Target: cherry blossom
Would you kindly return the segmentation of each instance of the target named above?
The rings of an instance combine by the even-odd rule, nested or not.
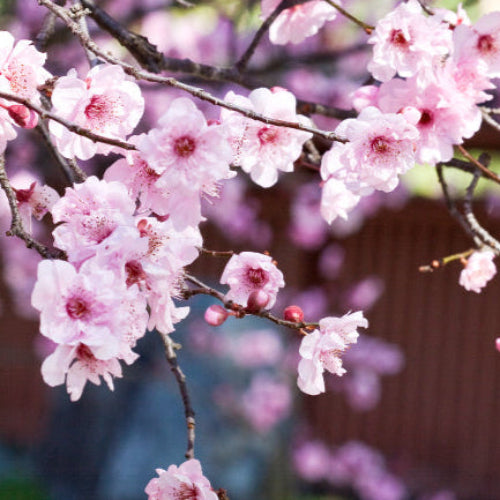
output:
[[[8,31],[0,31],[0,91],[9,92],[17,96],[29,99],[36,103],[39,103],[39,95],[36,87],[40,85],[52,76],[48,71],[43,68],[46,58],[46,54],[39,52],[30,40],[20,40],[16,43],[13,36]]]
[[[246,306],[249,297],[252,292],[259,290],[266,292],[269,296],[269,301],[266,308],[270,309],[274,305],[279,288],[284,287],[284,283],[283,274],[278,269],[270,256],[253,252],[241,252],[243,253],[233,255],[227,264],[221,277],[220,283],[229,285],[230,289],[226,295],[226,299],[234,301],[241,305]]]
[[[345,220],[347,220],[349,212],[358,204],[360,197],[348,189],[344,182],[333,177],[329,177],[323,185],[321,203],[321,215],[328,223],[332,223],[339,216]]]
[[[262,187],[269,187],[277,183],[279,170],[287,172],[293,171],[293,163],[300,156],[304,142],[312,137],[311,133],[289,128],[270,125],[249,119],[234,111],[223,109],[221,113],[221,120],[226,129],[234,154],[233,163],[249,173],[253,181]],[[231,91],[225,96],[225,100],[269,117],[293,122],[306,123],[307,118],[296,114],[296,100],[293,94],[281,88],[270,89],[260,88],[251,92],[247,98],[236,94]]]
[[[144,159],[149,165],[161,178],[158,185],[172,191],[177,188],[182,187],[194,190],[210,191],[212,185],[219,180],[225,179],[235,176],[228,167],[231,160],[231,152],[220,126],[215,124],[209,126],[204,115],[189,98],[178,98],[173,101],[167,110],[158,121],[157,128],[152,129],[138,140],[138,147]]]
[[[132,133],[142,116],[144,108],[144,101],[139,86],[135,83],[128,80],[126,75],[121,67],[116,65],[98,65],[91,69],[84,80],[78,78],[75,70],[70,70],[66,76],[59,78],[54,88],[52,95],[53,112],[62,118],[109,138],[124,140],[128,134]],[[97,153],[108,154],[115,148],[105,143],[95,142],[81,135],[73,133],[58,122],[51,121],[49,127],[58,148],[65,157],[76,157],[86,161]]]
[[[148,496],[148,500],[218,500],[218,497],[212,488],[208,479],[203,475],[201,465],[199,461],[195,459],[191,459],[178,466],[170,465],[166,471],[162,469],[155,469],[159,477],[151,479],[145,489],[145,491]]]
[[[30,184],[29,188],[22,189],[18,188],[14,188],[20,213],[23,218],[24,224],[29,227],[30,216],[34,216],[37,220],[41,220],[45,214],[51,210],[54,205],[60,198],[56,191],[48,185],[40,185],[35,181]]]
[[[350,140],[346,143],[334,143],[330,151],[323,156],[321,171],[322,177],[326,180],[331,176],[344,182],[348,190],[359,195],[368,194],[373,189],[392,191],[398,185],[398,176],[413,167],[415,163],[414,151],[416,142],[419,137],[418,130],[401,115],[382,113],[379,109],[370,106],[362,110],[358,118],[345,120],[337,127],[336,132]],[[338,215],[345,216],[346,209],[352,208],[356,201],[355,197],[350,195],[336,184],[327,187],[330,192],[328,198],[335,197],[342,199]],[[323,196],[322,210],[330,221],[337,215],[331,205],[327,205]]]
[[[487,283],[489,281],[494,277],[497,271],[493,260],[496,256],[491,250],[475,251],[467,260],[466,266],[461,272],[459,280],[459,284],[469,291],[480,293]]]
[[[322,373],[326,370],[341,377],[347,371],[343,368],[341,356],[351,343],[356,343],[358,336],[357,328],[369,326],[361,311],[353,313],[347,314],[340,318],[331,317],[323,318],[319,323],[319,328],[306,336],[302,340],[299,351],[301,358],[298,368],[298,388],[308,395],[315,395],[325,392],[325,385]]]
[[[71,188],[66,188],[65,195],[52,207],[52,214],[54,222],[63,222],[53,232],[54,240],[57,247],[67,252],[70,260],[74,263],[78,263],[94,255],[97,247],[119,226],[134,226],[135,203],[130,197],[125,186],[118,182],[107,182],[91,175],[85,182],[75,185]]]
[[[40,313],[40,333],[57,343],[74,346],[84,343],[96,358],[106,360],[119,356],[123,351],[127,352],[145,332],[147,319],[146,304],[136,286],[127,288],[111,271],[100,268],[90,261],[83,264],[79,272],[68,262],[43,260],[38,267],[38,278],[32,294],[32,304]]]
[[[455,57],[485,61],[487,68],[488,77],[500,77],[500,12],[496,11],[482,16],[476,23],[471,26],[464,24],[457,26],[454,33]]]
[[[408,107],[417,109],[420,113],[420,120],[415,124],[420,134],[417,144],[416,157],[417,162],[433,164],[438,162],[449,161],[453,156],[453,145],[462,143],[464,138],[470,137],[478,130],[481,123],[481,113],[475,104],[475,100],[467,98],[467,94],[462,93],[455,85],[447,86],[449,79],[440,80],[438,73],[432,75],[428,74],[410,78],[406,80],[394,79],[380,86],[378,107],[386,113],[396,113]]]
[[[297,44],[301,42],[306,38],[316,34],[323,25],[328,21],[334,20],[337,14],[336,9],[322,0],[311,0],[283,10],[277,17],[271,25],[269,29],[269,38],[272,43],[281,45],[289,43]],[[267,18],[280,4],[281,0],[262,0],[261,4],[262,16],[263,19]]]
[[[434,63],[438,62],[451,51],[451,33],[447,23],[442,23],[437,16],[425,16],[418,0],[409,0],[407,3],[402,3],[378,22],[372,36],[367,42],[374,45],[373,59],[368,65],[368,69],[378,81],[386,82],[397,74],[403,77],[411,77],[424,68],[432,68]]]
[[[113,377],[121,377],[122,373],[121,366],[117,358],[112,358],[108,360],[103,360],[97,359],[89,348],[85,344],[81,343],[73,346],[69,345],[58,345],[52,354],[47,357],[43,362],[41,370],[43,379],[48,385],[53,387],[66,383],[67,388],[71,401],[77,401],[81,396],[87,381],[100,385],[100,377],[101,375],[111,391],[114,389]],[[124,361],[130,364],[139,356],[131,351]]]

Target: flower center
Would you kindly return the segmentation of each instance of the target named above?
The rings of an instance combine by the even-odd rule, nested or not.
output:
[[[188,136],[183,136],[178,138],[174,142],[174,150],[177,155],[183,158],[187,158],[193,154],[196,148],[196,142],[192,137]]]
[[[128,288],[129,287],[136,283],[139,283],[146,280],[146,275],[140,262],[136,261],[130,261],[125,264],[125,270],[127,275],[126,283]]]
[[[275,143],[278,136],[278,131],[276,127],[263,127],[258,131],[257,135],[259,140],[262,145],[268,143]]]
[[[390,42],[395,45],[397,45],[401,47],[406,47],[409,45],[409,41],[406,39],[404,34],[402,30],[398,29],[393,29],[390,35]]]
[[[74,320],[80,319],[84,319],[90,313],[90,309],[88,304],[83,298],[79,297],[73,297],[68,299],[66,303],[66,311],[69,317]]]
[[[484,34],[484,35],[479,36],[477,43],[477,49],[482,53],[488,53],[494,51],[495,46],[494,45],[494,37],[488,34]]]
[[[101,95],[93,95],[90,100],[90,102],[86,107],[84,112],[87,118],[91,121],[102,120],[107,118],[111,114],[112,108],[109,103],[105,96]]]
[[[254,269],[250,267],[247,271],[247,277],[250,282],[257,287],[261,287],[266,284],[269,280],[269,273],[261,268]]]
[[[87,362],[96,360],[93,354],[87,345],[83,344],[79,344],[76,351],[76,357],[81,361],[85,361]]]
[[[429,110],[425,109],[421,111],[421,117],[418,123],[419,125],[426,126],[432,123],[433,121],[433,113]]]
[[[388,152],[389,148],[389,144],[387,140],[383,137],[379,136],[379,137],[374,138],[371,143],[371,147],[374,152],[377,153],[384,153]]]
[[[190,485],[183,483],[180,487],[173,492],[174,496],[173,497],[174,500],[198,500],[198,498],[202,498],[198,494],[198,488],[194,485]]]

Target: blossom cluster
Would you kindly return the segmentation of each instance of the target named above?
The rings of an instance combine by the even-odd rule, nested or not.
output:
[[[321,210],[324,218],[330,223],[337,217],[346,218],[362,197],[376,190],[390,192],[398,185],[398,177],[418,163],[435,164],[448,161],[453,157],[453,148],[477,132],[481,123],[481,109],[477,106],[491,98],[485,91],[494,88],[492,78],[498,77],[498,22],[500,13],[487,14],[472,26],[463,10],[457,14],[441,9],[430,16],[425,13],[417,0],[411,0],[398,6],[378,22],[368,42],[373,45],[373,54],[368,69],[378,84],[362,87],[353,93],[353,105],[360,113],[358,118],[344,120],[335,131],[347,139],[347,143],[335,143],[322,160],[321,173],[324,183]]]

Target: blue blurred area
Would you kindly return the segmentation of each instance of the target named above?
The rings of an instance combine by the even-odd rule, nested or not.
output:
[[[106,386],[87,385],[80,401],[72,404],[63,387],[52,390],[53,401],[49,427],[45,439],[34,455],[34,465],[42,477],[53,500],[133,500],[145,498],[144,488],[150,479],[156,476],[155,469],[183,463],[187,440],[183,407],[178,387],[165,359],[163,346],[159,336],[149,332],[140,342],[137,350],[142,357],[133,365],[124,369],[124,379],[115,379],[115,392],[110,392]],[[237,370],[217,359],[195,356],[185,347],[178,352],[179,363],[187,377],[192,404],[196,412],[196,457],[201,461],[204,472],[215,489],[222,487],[228,491],[231,499],[246,500],[266,497],[264,483],[271,461],[276,459],[276,450],[288,431],[287,425],[274,432],[260,437],[236,420],[221,415],[212,399],[212,391],[218,384],[230,382],[239,376]],[[204,310],[214,299],[198,297],[189,303],[193,310],[191,317],[200,318]],[[172,334],[174,340],[183,344],[189,325],[189,318]],[[246,326],[251,327],[258,319],[249,319]],[[243,327],[243,321],[238,321],[237,327]]]

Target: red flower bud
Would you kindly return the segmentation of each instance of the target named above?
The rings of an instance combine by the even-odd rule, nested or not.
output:
[[[248,298],[247,303],[246,311],[250,313],[255,313],[259,312],[266,307],[269,302],[270,298],[266,292],[262,290],[257,290],[252,292],[251,292]]]
[[[207,323],[212,326],[219,326],[224,323],[228,316],[229,316],[229,312],[220,305],[215,304],[207,308],[204,315],[204,318]]]
[[[286,307],[284,311],[284,318],[287,322],[288,321],[296,323],[300,323],[303,322],[304,318],[304,314],[302,310],[299,306],[293,305]]]
[[[38,115],[32,110],[23,105],[17,104],[16,105],[12,105],[7,108],[9,115],[15,122],[15,123],[21,127],[28,129],[34,128],[38,122]]]

